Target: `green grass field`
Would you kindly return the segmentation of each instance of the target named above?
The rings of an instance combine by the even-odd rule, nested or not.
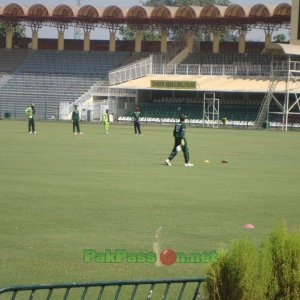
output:
[[[0,139],[1,143],[0,176],[1,189],[0,194],[0,286],[23,284],[124,279],[171,278],[204,276],[205,264],[186,263],[159,267],[152,263],[84,263],[83,252],[87,247],[102,252],[106,249],[126,249],[130,252],[151,252],[156,230],[162,226],[161,249],[170,248],[177,252],[204,252],[228,246],[231,240],[250,234],[256,239],[269,232],[279,218],[285,217],[288,225],[293,228],[299,225],[300,136],[298,132],[231,130],[217,129],[188,128],[187,135],[193,168],[184,168],[182,152],[174,160],[173,167],[166,167],[163,163],[173,146],[172,127],[142,127],[145,136],[135,136],[131,126],[111,126],[111,135],[105,135],[101,125],[81,124],[84,135],[74,137],[69,123],[37,122],[37,135],[26,134],[27,123],[23,121],[0,121]],[[243,228],[244,223],[252,223],[257,228],[249,230]],[[220,160],[228,160],[229,164],[222,164]],[[208,159],[212,163],[202,163]]]

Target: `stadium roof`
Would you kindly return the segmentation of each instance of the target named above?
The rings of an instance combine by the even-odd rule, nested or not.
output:
[[[196,89],[184,89],[186,91],[213,92],[236,92],[259,93],[265,93],[269,88],[270,81],[268,77],[241,77],[219,76],[179,75],[152,75],[125,82],[113,87],[116,88],[153,90],[159,90],[159,88],[151,88],[151,80],[170,81],[196,81]],[[285,80],[280,80],[276,86],[275,93],[286,93],[286,84]],[[300,87],[297,83],[291,82],[290,85],[290,93],[300,93]],[[168,88],[168,90],[179,90],[183,91],[183,89],[176,89]]]
[[[269,47],[264,49],[263,52],[263,53],[267,53],[279,55],[287,55],[300,56],[300,46],[298,45],[288,44],[276,43],[272,43]]]
[[[209,4],[202,7],[196,6],[185,5],[178,7],[172,7],[164,5],[160,5],[156,7],[148,7],[137,5],[127,8],[122,8],[115,5],[111,5],[107,7],[95,7],[91,5],[85,5],[81,7],[75,6],[70,6],[63,4],[53,7],[38,3],[27,7],[17,3],[11,3],[0,7],[0,20],[9,21],[45,22],[53,22],[94,23],[92,24],[110,22],[116,24],[136,24],[174,26],[181,26],[182,24],[197,25],[214,23],[216,25],[233,24],[237,25],[258,24],[267,23],[268,25],[273,24],[281,24],[290,22],[291,12],[291,5],[287,3],[282,3],[277,5],[257,4],[250,6],[242,6],[238,4],[231,4],[228,6],[221,6]]]

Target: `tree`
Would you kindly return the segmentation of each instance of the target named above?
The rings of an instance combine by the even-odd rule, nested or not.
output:
[[[19,39],[23,37],[25,37],[25,26],[23,25],[16,25],[18,26],[14,26],[13,38],[15,39]],[[0,22],[0,47],[3,47],[5,45],[5,41],[6,33],[5,24],[4,24]]]
[[[161,5],[171,6],[175,6],[179,7],[184,5],[203,6],[209,4],[222,5],[226,6],[230,4],[230,0],[145,0],[142,4],[143,6],[154,7]],[[159,30],[148,30],[143,32],[143,40],[160,40],[161,35]],[[129,27],[120,27],[120,33],[122,40],[134,40],[134,34],[133,30]],[[172,40],[184,40],[186,33],[182,30],[176,29],[169,33],[169,38]],[[222,34],[222,40],[229,40],[225,37],[230,37],[231,41],[233,34],[228,31]],[[199,30],[199,31],[194,34],[202,41],[203,31]],[[207,35],[203,38],[207,40]]]
[[[16,38],[25,37],[25,26],[23,25],[18,25],[13,27],[14,29],[13,38]],[[0,22],[0,38],[5,38],[6,36],[5,24]]]
[[[273,38],[273,41],[277,43],[281,43],[286,42],[286,36],[283,34],[277,34],[279,35],[275,35]]]
[[[143,40],[152,41],[159,41],[160,39],[160,32],[157,30],[148,30],[142,32],[142,38]],[[123,26],[119,29],[119,33],[122,37],[122,40],[134,40],[135,36],[134,30],[129,26],[127,27]]]

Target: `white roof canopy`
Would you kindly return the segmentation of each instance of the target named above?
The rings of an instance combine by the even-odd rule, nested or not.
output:
[[[300,45],[287,44],[277,43],[272,43],[270,47],[264,49],[263,52],[264,53],[274,54],[281,55],[293,55],[300,56]]]

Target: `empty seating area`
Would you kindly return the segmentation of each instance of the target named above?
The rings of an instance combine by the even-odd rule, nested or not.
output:
[[[23,65],[19,69],[20,72],[45,73],[77,74],[92,74],[104,77],[107,75],[108,71],[119,66],[123,60],[128,56],[128,52],[94,52],[72,51],[58,51],[45,50],[41,51],[32,51]]]
[[[15,117],[25,117],[24,110],[33,101],[36,105],[36,116],[39,118],[52,118],[58,114],[58,106],[61,101],[73,102],[90,89],[91,86],[100,80],[106,79],[110,70],[118,67],[129,56],[129,52],[106,52],[60,51],[44,50],[36,51],[19,49],[15,49],[10,52],[0,52],[0,61],[5,60],[12,61],[16,56],[15,52],[21,51],[25,57],[12,72],[11,77],[7,82],[0,87],[0,110],[3,117],[4,112],[9,112]],[[2,65],[0,65],[0,73],[3,72]]]
[[[16,71],[18,67],[20,67],[27,57],[28,55],[28,50],[20,49],[15,49],[9,50],[0,48],[0,73],[12,73]]]
[[[142,117],[141,121],[154,122],[164,122],[168,123],[177,121],[180,115],[184,114],[188,116],[188,122],[198,124],[203,123],[203,100],[197,100],[193,98],[186,98],[185,101],[179,102],[180,98],[173,99],[173,101],[169,102],[167,101],[171,98],[161,98],[162,101],[156,100],[151,103],[143,103],[139,104],[142,113]],[[250,122],[250,123],[255,121],[261,105],[246,105],[239,103],[239,105],[233,105],[228,103],[226,104],[220,104],[219,111],[219,120],[225,118],[230,122]],[[118,121],[130,121],[131,119],[132,112],[127,112],[124,116],[120,117]],[[189,103],[186,101],[188,100],[192,101]]]
[[[262,103],[264,96],[264,94],[256,94],[252,95],[250,94],[246,95],[239,93],[232,93],[230,94],[224,94],[220,97],[216,97],[221,99],[221,101],[220,103],[224,105],[239,105],[256,106],[260,107]]]
[[[241,54],[232,52],[224,53],[198,52],[200,53],[191,53],[181,64],[218,64],[239,65],[243,64],[260,65],[271,65],[271,56],[266,54],[254,53],[256,52]]]
[[[140,109],[142,114],[141,121],[144,122],[153,122],[172,123],[177,121],[180,115],[180,114],[184,114],[188,116],[189,122],[193,123],[202,118],[203,106],[199,104],[171,104],[160,102],[162,103],[143,103],[139,104]],[[131,121],[132,111],[129,111],[123,116],[118,117],[118,121]]]
[[[184,114],[188,116],[190,120],[191,119],[198,119],[202,117],[203,109],[203,105],[201,104],[170,104],[161,102],[159,103],[149,103],[141,104],[140,107],[143,117],[169,118],[177,118],[181,115],[179,114]]]
[[[187,123],[202,126],[204,122],[203,111],[203,99],[198,99],[191,97],[164,97],[153,99],[153,102],[139,104],[142,115],[141,121],[149,123],[176,123],[182,113],[188,116]],[[225,94],[221,98],[219,108],[219,116],[215,115],[215,125],[222,125],[222,119],[227,118],[227,126],[248,127],[254,126],[255,121],[257,118],[264,95],[257,94],[248,96],[244,98],[239,94]],[[278,112],[269,114],[270,127],[277,128],[275,127],[281,128],[282,124],[282,114],[277,113],[280,111],[275,103],[272,103],[270,107],[270,112]],[[297,109],[295,109],[295,114],[290,114],[288,122],[290,128],[300,128],[300,115]],[[132,121],[132,111],[128,111],[125,115],[118,117],[118,121],[124,122]],[[213,117],[211,108],[210,113],[210,123]],[[284,101],[282,99],[278,101]]]
[[[221,41],[220,44],[220,52],[223,53],[229,53],[227,52],[234,53],[238,53],[239,51],[239,42],[235,41]],[[265,43],[263,42],[259,42],[247,41],[245,45],[245,52],[248,53],[262,53],[262,52],[265,47]],[[200,41],[199,44],[198,48],[200,49],[200,52],[207,52],[212,53],[213,51],[213,42],[211,41]]]
[[[11,112],[13,117],[24,117],[24,109],[32,102],[36,104],[36,116],[39,118],[52,118],[57,116],[59,103],[60,101],[72,102],[78,98],[89,89],[92,84],[98,80],[98,76],[77,76],[58,74],[21,73],[23,74],[14,74],[9,82],[1,88],[0,92],[1,108],[2,112]]]
[[[163,97],[159,99],[153,99],[153,102],[156,103],[179,103],[196,104],[201,102],[203,102],[199,100],[199,99],[191,97],[173,97],[175,98],[169,97]]]
[[[221,119],[225,118],[230,121],[244,121],[248,122],[251,121],[255,121],[259,111],[260,106],[246,105],[220,105],[219,112],[220,112],[219,119]]]
[[[143,52],[137,53],[138,52],[134,52],[132,53],[122,62],[122,66],[126,66],[127,65],[132,64],[138,61],[146,58],[150,56],[151,53],[147,52]]]

